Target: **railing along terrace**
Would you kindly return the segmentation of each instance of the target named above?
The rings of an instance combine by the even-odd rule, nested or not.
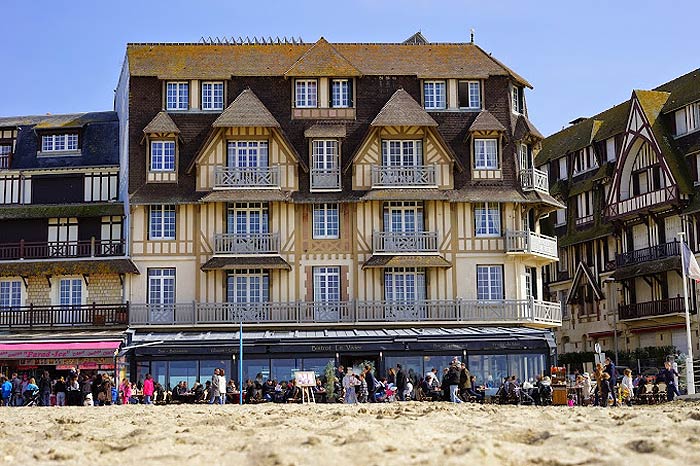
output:
[[[619,305],[619,319],[622,320],[659,316],[668,314],[683,313],[685,312],[684,298],[679,296],[671,298],[644,302]],[[691,312],[696,312],[692,308]]]
[[[520,175],[521,185],[525,191],[533,190],[549,194],[548,177],[546,172],[533,168],[521,170]]]
[[[89,240],[60,242],[27,242],[23,240],[17,243],[8,243],[0,244],[0,260],[41,259],[68,258],[120,256],[125,254],[124,240],[97,240],[93,238]]]
[[[279,254],[279,234],[275,233],[225,233],[214,235],[214,250],[215,254]]]
[[[558,254],[557,249],[557,238],[530,231],[514,231],[510,230],[506,232],[506,250],[509,252],[523,252],[540,255],[556,259]]]
[[[438,250],[438,233],[426,231],[414,232],[381,232],[375,231],[373,235],[373,249],[374,253],[436,253]]]
[[[341,189],[341,175],[340,168],[328,169],[323,169],[311,168],[311,190],[321,191],[328,190],[337,190]]]
[[[371,166],[371,177],[372,187],[428,187],[437,185],[436,169],[435,165],[405,166],[386,166]]]
[[[215,179],[214,187],[223,188],[280,188],[279,166],[259,167],[231,167],[217,166],[214,171]]]
[[[621,267],[671,257],[680,255],[680,242],[676,241],[673,241],[657,245],[639,249],[616,255],[616,262],[617,267]]]
[[[674,201],[678,199],[678,190],[677,186],[669,186],[658,190],[649,192],[642,194],[610,204],[606,209],[606,215],[613,218],[637,211],[654,207],[660,204]]]
[[[117,326],[126,327],[129,322],[129,303],[109,304],[94,304],[61,306],[62,305],[44,306],[0,307],[0,328],[66,327],[72,328],[78,326]]]

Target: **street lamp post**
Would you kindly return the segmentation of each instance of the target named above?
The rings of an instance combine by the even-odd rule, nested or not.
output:
[[[618,365],[618,344],[617,321],[617,317],[618,309],[613,307],[613,333],[614,347],[615,365]],[[607,284],[614,283],[615,279],[613,277],[609,277],[604,279],[602,283]],[[612,296],[612,293],[608,293],[608,296]]]
[[[687,347],[686,365],[687,389],[687,393],[690,395],[695,394],[695,385],[693,365],[693,354],[691,330],[689,308],[688,289],[685,258],[684,250],[685,246],[685,232],[679,232],[678,235],[681,241],[681,252],[680,250],[683,284],[684,294],[685,316]]]

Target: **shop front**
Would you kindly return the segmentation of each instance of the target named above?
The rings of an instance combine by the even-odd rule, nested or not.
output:
[[[516,375],[522,380],[534,379],[537,374],[545,374],[554,360],[555,345],[550,331],[517,327],[470,327],[466,328],[427,328],[287,331],[243,331],[243,379],[268,378],[280,381],[293,379],[296,371],[313,371],[319,376],[323,376],[326,365],[330,362],[336,367],[341,365],[359,370],[362,365],[370,363],[376,367],[379,376],[384,376],[390,368],[400,364],[407,371],[421,376],[435,367],[439,372],[456,357],[464,361],[480,383],[496,388],[505,376]],[[228,378],[238,382],[239,332],[172,333],[151,331],[142,333],[137,331],[129,344],[136,348],[128,356],[133,381],[142,380],[147,372],[165,387],[172,387],[184,380],[189,387],[196,381],[203,382],[210,379],[214,368],[224,368]]]

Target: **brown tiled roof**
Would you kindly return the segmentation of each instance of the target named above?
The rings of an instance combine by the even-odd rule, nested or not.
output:
[[[363,269],[372,268],[407,267],[451,268],[452,264],[441,256],[435,255],[418,255],[414,256],[404,255],[373,255],[362,266]]]
[[[233,76],[282,76],[311,48],[312,44],[256,44],[234,45],[180,44],[146,44],[127,44],[127,55],[130,74],[134,76],[154,76],[164,79],[227,79]],[[332,45],[335,51],[346,60],[363,75],[404,75],[422,78],[464,78],[485,79],[491,76],[509,76],[522,85],[531,86],[526,80],[492,57],[475,44],[465,43],[399,44],[395,43],[337,43]]]
[[[336,50],[325,38],[321,37],[318,41],[299,58],[283,75],[293,77],[314,77],[341,76],[354,77],[362,74],[359,70]]]
[[[282,258],[278,256],[270,257],[213,257],[200,267],[202,271],[223,270],[248,269],[252,268],[271,269],[278,269],[291,270],[291,266]]]
[[[506,128],[488,111],[483,109],[477,116],[469,128],[469,131],[506,131]]]
[[[279,124],[272,114],[259,99],[250,89],[246,89],[239,94],[236,98],[222,113],[213,123],[212,127],[256,127],[279,128]]]
[[[467,185],[458,189],[447,191],[449,200],[453,202],[526,202],[527,198],[519,191],[513,187],[501,186],[481,186]]]
[[[404,189],[388,188],[386,189],[375,189],[367,191],[361,198],[363,201],[378,200],[397,200],[395,201],[422,199],[423,200],[446,200],[448,196],[448,190],[442,190],[435,188],[406,188]]]
[[[544,137],[536,128],[532,123],[526,116],[521,114],[514,118],[515,120],[513,124],[514,139],[521,140],[528,136],[534,137],[538,139],[544,139]]]
[[[165,111],[161,111],[153,118],[143,130],[144,134],[163,133],[172,133],[179,134],[180,130],[170,116]]]
[[[273,201],[286,202],[290,200],[290,192],[277,189],[229,189],[225,190],[216,190],[204,196],[200,202],[253,202],[258,201],[263,202],[269,202]]]
[[[346,137],[346,129],[345,125],[339,124],[326,124],[319,122],[304,130],[304,136],[307,138],[342,138]]]
[[[115,259],[85,260],[57,260],[35,261],[7,262],[0,262],[0,276],[31,276],[44,275],[117,274],[129,273],[132,274],[139,274],[138,269],[130,259],[124,258],[113,258]]]
[[[371,123],[370,126],[420,126],[437,127],[438,123],[427,113],[419,103],[415,100],[403,89],[398,89],[386,103]]]

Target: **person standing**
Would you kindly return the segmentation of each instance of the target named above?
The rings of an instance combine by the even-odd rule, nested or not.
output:
[[[472,387],[471,382],[471,375],[464,362],[462,362],[460,369],[460,383],[459,381],[460,396],[462,396],[464,400],[467,400],[470,395],[470,391]]]
[[[10,401],[12,394],[12,383],[2,374],[0,377],[0,392],[2,404],[4,406],[9,406]]]
[[[219,370],[217,367],[214,371],[211,382],[209,393],[209,404],[219,403],[220,390],[220,386]]]
[[[617,371],[615,365],[610,358],[611,357],[606,357],[605,362],[605,367],[604,372],[608,373],[610,377],[609,380],[610,386],[610,390],[612,394],[613,400],[613,406],[617,407],[618,405],[616,390],[617,384]]]
[[[53,389],[56,399],[56,406],[66,406],[66,383],[62,375],[55,383]]]
[[[357,404],[357,398],[355,389],[356,380],[353,374],[349,368],[342,380],[342,385],[345,391],[345,400],[346,404]]]
[[[632,406],[632,399],[634,395],[634,388],[633,384],[632,373],[630,369],[624,369],[624,375],[622,379],[621,387],[622,395],[622,399],[628,406]]]
[[[39,380],[38,384],[40,393],[40,406],[50,406],[51,384],[51,380],[48,371],[44,371],[42,375]]]
[[[609,373],[603,371],[600,386],[600,407],[608,407],[608,400],[611,393],[610,377]]]
[[[461,365],[458,360],[454,359],[452,362],[448,370],[448,375],[444,378],[447,380],[447,384],[449,392],[450,401],[454,403],[461,403],[461,399],[459,396],[459,383],[460,379]],[[445,384],[445,381],[442,383]]]
[[[119,387],[119,391],[121,395],[122,399],[122,404],[125,405],[130,403],[130,399],[132,395],[131,383],[124,377]]]
[[[21,406],[22,402],[21,397],[21,380],[17,373],[13,373],[11,378],[12,392],[10,405],[14,406]]]
[[[219,404],[223,405],[226,401],[226,389],[227,385],[224,368],[219,368]]]
[[[404,392],[406,388],[407,384],[407,375],[400,364],[397,364],[396,367],[397,368],[396,377],[397,397],[400,401],[404,401]]]
[[[667,401],[673,401],[675,396],[678,396],[679,394],[677,386],[675,382],[675,377],[679,376],[678,372],[673,369],[671,362],[667,361],[664,364],[664,369],[661,370],[657,376],[658,381],[664,380],[667,386]]]
[[[144,404],[148,404],[148,405],[152,404],[152,399],[154,391],[154,382],[151,374],[146,374],[145,379],[143,383],[143,390]]]
[[[377,382],[376,378],[373,373],[372,367],[366,364],[364,373],[365,375],[365,380],[367,384],[368,400],[371,404],[372,403],[376,402],[375,397],[377,386]]]

